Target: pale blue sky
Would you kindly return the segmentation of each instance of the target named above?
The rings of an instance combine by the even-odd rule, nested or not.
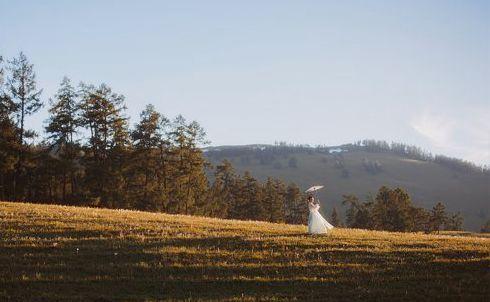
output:
[[[169,118],[181,113],[188,118],[197,120],[204,126],[213,145],[263,143],[272,143],[277,140],[298,143],[335,145],[365,138],[392,140],[418,145],[429,151],[462,158],[485,164],[490,164],[490,1],[14,1],[0,0],[0,54],[9,58],[23,50],[34,64],[45,100],[52,96],[63,76],[67,75],[75,82],[106,83],[127,97],[128,112],[134,123],[145,104],[152,103]],[[47,108],[29,119],[30,126],[41,131]]]

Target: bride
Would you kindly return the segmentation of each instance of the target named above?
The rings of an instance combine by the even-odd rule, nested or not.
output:
[[[333,229],[333,226],[323,218],[319,211],[320,206],[318,202],[310,195],[307,200],[309,209],[308,228],[308,234],[326,234],[329,230]]]

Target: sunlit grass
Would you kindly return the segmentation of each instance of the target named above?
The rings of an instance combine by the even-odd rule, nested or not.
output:
[[[490,239],[469,233],[451,233],[436,235],[394,233],[347,229],[336,229],[328,236],[307,236],[305,226],[238,221],[131,211],[53,206],[1,202],[0,210],[0,299],[29,300],[83,300],[100,298],[108,300],[256,300],[372,300],[487,300],[490,294]]]

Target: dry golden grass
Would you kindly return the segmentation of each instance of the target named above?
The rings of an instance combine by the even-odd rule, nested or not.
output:
[[[338,229],[326,236],[309,236],[305,234],[306,227],[258,222],[248,222],[119,210],[112,210],[0,202],[0,300],[44,300],[48,301],[69,300],[148,300],[232,300],[243,301],[266,300],[379,301],[408,300],[413,301],[490,300],[490,238],[472,236],[468,233],[440,235],[407,234],[344,229]]]

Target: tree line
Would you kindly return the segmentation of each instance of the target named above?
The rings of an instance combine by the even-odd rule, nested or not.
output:
[[[439,164],[461,172],[472,173],[482,173],[490,176],[490,171],[489,167],[485,165],[481,166],[475,164],[471,162],[456,158],[440,155],[434,155],[418,147],[401,143],[393,142],[391,144],[382,140],[366,140],[358,141],[352,144],[342,146],[348,150],[360,150],[370,152],[388,152],[393,153],[412,159],[437,163]]]
[[[439,202],[430,210],[414,206],[408,193],[403,188],[397,188],[391,189],[383,185],[374,196],[368,196],[365,201],[361,201],[356,195],[344,195],[342,204],[347,207],[346,216],[346,223],[348,227],[355,228],[404,232],[438,232],[441,230],[462,230],[463,219],[460,213],[448,213],[443,203]]]
[[[170,120],[156,110],[154,106],[149,105],[141,112],[139,120],[134,127],[130,127],[128,118],[125,114],[125,98],[105,84],[95,85],[83,83],[75,87],[66,76],[61,82],[58,90],[48,104],[49,117],[45,125],[45,135],[40,141],[35,132],[26,128],[25,121],[45,105],[41,98],[42,90],[37,88],[36,75],[32,65],[24,54],[20,53],[18,57],[6,62],[0,58],[0,200],[11,200],[136,209],[174,213],[203,215],[227,218],[263,220],[277,222],[303,223],[306,218],[301,190],[295,184],[285,185],[279,180],[270,178],[262,183],[247,173],[242,177],[236,174],[228,161],[213,167],[205,160],[201,147],[207,143],[205,130],[196,121],[187,121],[182,115]]]
[[[258,145],[242,146],[238,148],[234,148],[228,147],[223,149],[217,148],[212,148],[207,150],[207,154],[210,158],[215,159],[226,157],[240,157],[244,160],[246,164],[250,163],[251,159],[255,159],[261,165],[275,164],[277,159],[286,159],[296,153],[309,154],[320,153],[318,154],[339,155],[343,152],[354,151],[361,151],[377,153],[392,153],[406,158],[429,162],[433,162],[463,173],[481,173],[486,175],[490,175],[489,167],[485,165],[480,166],[468,161],[442,155],[434,155],[426,151],[419,147],[396,142],[389,143],[382,140],[374,140],[366,139],[349,144],[346,144],[336,147],[321,145],[313,146],[302,144],[289,144],[285,142],[277,142],[273,145]],[[363,163],[364,166],[369,173],[377,174],[380,170],[379,167],[376,167],[376,163],[369,163],[368,166]],[[341,152],[332,152],[338,149],[343,151]]]
[[[262,183],[253,177],[249,172],[245,172],[242,176],[236,173],[230,162],[226,160],[221,164],[217,165],[214,175],[214,182],[211,188],[213,201],[220,205],[219,207],[211,206],[213,208],[219,209],[219,212],[212,213],[212,216],[237,219],[249,219],[276,222],[284,222],[294,224],[304,224],[307,219],[308,210],[305,202],[306,197],[297,185],[293,183],[286,185],[280,180],[269,177]]]

